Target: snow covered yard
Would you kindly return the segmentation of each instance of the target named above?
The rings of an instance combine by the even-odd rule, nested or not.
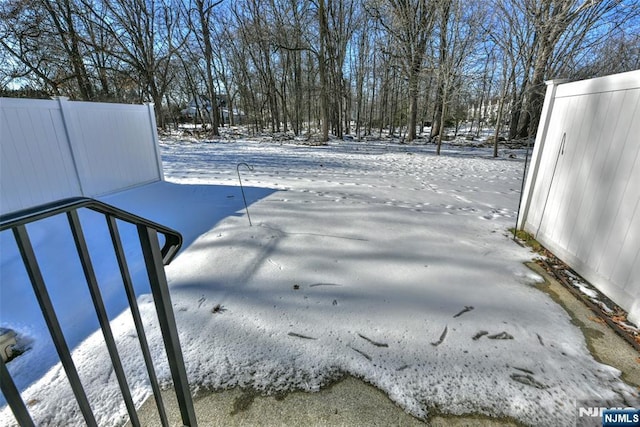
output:
[[[637,402],[633,389],[620,381],[618,370],[596,362],[588,351],[581,333],[562,308],[533,286],[540,278],[521,264],[534,256],[510,240],[506,229],[514,225],[522,177],[523,157],[494,159],[482,148],[446,146],[442,156],[435,156],[433,146],[413,146],[376,142],[335,142],[323,147],[251,142],[197,143],[167,139],[161,145],[167,183],[153,184],[108,197],[103,200],[176,229],[185,235],[186,246],[167,271],[189,378],[193,386],[206,388],[253,387],[266,393],[294,389],[315,391],[346,372],[376,385],[410,413],[426,419],[432,410],[457,414],[474,413],[511,417],[528,425],[574,425],[576,399]],[[126,414],[99,334],[93,334],[73,353],[101,425],[121,424]],[[22,394],[40,424],[83,424],[73,402],[61,367],[55,366]],[[113,321],[137,403],[150,395],[130,318],[125,312]],[[241,170],[253,226],[248,226],[235,169],[239,161],[254,165],[254,171]],[[35,348],[8,366],[18,378],[38,353]],[[140,295],[141,309],[152,326],[153,304],[148,296]],[[153,348],[160,354],[161,340],[156,327],[149,336]],[[165,359],[158,356],[160,377],[170,378]],[[3,426],[12,418],[6,407],[0,419]],[[165,207],[159,200],[160,194],[174,202]]]

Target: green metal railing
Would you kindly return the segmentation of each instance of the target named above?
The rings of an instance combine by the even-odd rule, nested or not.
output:
[[[83,208],[102,214],[105,218],[137,333],[162,426],[169,425],[138,306],[117,223],[121,221],[136,226],[173,381],[183,424],[190,427],[197,425],[174,315],[163,265],[170,263],[182,245],[182,236],[174,230],[93,199],[85,198],[71,198],[0,217],[0,232],[8,231],[12,232],[55,347],[85,421],[90,426],[98,425],[83,387],[52,303],[25,225],[56,215],[66,216],[98,319],[130,420],[133,427],[140,424],[110,325],[78,213]],[[31,416],[4,362],[0,358],[0,388],[20,426],[35,426]],[[160,246],[158,232],[164,236],[164,245]]]

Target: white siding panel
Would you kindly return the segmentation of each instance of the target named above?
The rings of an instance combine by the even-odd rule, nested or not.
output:
[[[613,218],[607,238],[603,243],[601,256],[598,263],[594,265],[595,270],[609,277],[619,258],[626,255],[621,252],[626,238],[630,236],[629,231],[639,198],[640,166],[640,121],[636,119],[629,124],[629,131],[625,139],[623,157],[617,166],[614,192],[620,196],[616,199],[611,200],[611,204],[601,207]]]
[[[81,192],[71,153],[67,143],[63,124],[55,101],[14,100],[6,101],[2,99],[1,104],[1,124],[2,156],[0,170],[0,179],[2,183],[2,202],[1,211],[5,213],[56,200],[62,198],[81,195]]]
[[[113,106],[93,103],[91,110],[74,105],[69,114],[77,125],[71,138],[73,149],[78,155],[82,167],[78,169],[86,192],[93,195],[99,195],[120,190],[144,183],[159,180],[157,161],[154,146],[154,141],[151,128],[148,124],[148,113],[145,106]],[[141,122],[147,126],[140,126]]]
[[[537,178],[533,191],[531,206],[526,220],[535,235],[537,234],[543,218],[543,214],[547,199],[548,192],[552,184],[553,174],[557,158],[557,154],[560,150],[562,139],[563,130],[561,124],[571,112],[571,99],[567,100],[558,100],[554,108],[554,117],[558,117],[560,120],[553,120],[549,125],[545,147],[541,155]]]
[[[614,230],[616,230],[615,237],[611,243],[609,249],[613,252],[617,249],[619,255],[608,263],[601,263],[599,268],[611,268],[610,274],[612,281],[626,285],[623,281],[628,277],[628,273],[632,269],[637,250],[640,246],[640,160],[639,151],[636,149],[636,158],[631,172],[627,178],[629,185],[626,186],[626,190],[621,200],[616,221]],[[616,242],[621,242],[617,248],[614,246]]]
[[[79,196],[94,197],[162,179],[162,171],[157,149],[152,107],[144,105],[107,104],[83,102],[71,102],[65,99],[53,100],[39,100],[0,98],[0,213],[7,213],[68,197]]]
[[[640,308],[640,298],[637,296],[640,295],[640,245],[636,247],[637,252],[631,268],[628,273],[628,278],[625,280],[626,286],[623,288],[627,295],[631,296],[631,300]],[[640,231],[636,229],[636,231]]]
[[[590,185],[593,189],[591,196],[586,198],[587,203],[583,209],[586,223],[593,225],[590,230],[591,238],[580,240],[573,234],[570,246],[580,246],[578,256],[589,264],[594,265],[599,262],[602,246],[608,235],[609,230],[613,227],[613,218],[609,210],[614,200],[618,200],[620,196],[620,190],[616,188],[616,173],[623,155],[626,138],[630,123],[627,119],[630,117],[623,108],[629,95],[629,91],[618,91],[612,93],[611,108],[610,106],[598,143],[598,153],[596,157],[596,164]]]
[[[602,140],[603,131],[612,133],[610,121],[614,120],[610,112],[618,109],[610,104],[613,97],[612,92],[595,95],[588,95],[589,104],[595,104],[594,115],[585,117],[592,125],[583,127],[590,129],[588,133],[581,142],[581,151],[585,152],[580,163],[580,173],[572,188],[572,197],[566,209],[571,213],[570,221],[563,235],[555,236],[553,238],[566,242],[566,250],[583,260],[586,255],[587,249],[585,243],[591,239],[594,228],[593,215],[593,203],[598,192],[598,188],[606,183],[600,181],[601,169],[609,147],[607,143]]]
[[[610,278],[612,282],[621,284],[623,288],[628,289],[631,284],[626,280],[638,280],[638,277],[630,277],[630,272],[634,270],[634,265],[637,260],[638,247],[640,249],[640,199],[637,200],[633,210],[633,215],[629,222],[621,224],[624,228],[625,236],[619,251],[619,256],[613,265]]]
[[[527,216],[522,221],[525,229],[531,232],[547,247],[621,306],[630,311],[629,316],[632,321],[640,323],[640,70],[633,72],[573,83],[560,84],[555,91],[555,98],[546,100],[553,108],[539,158],[538,173],[529,171],[531,188],[522,204],[528,207]]]
[[[581,95],[631,89],[636,88],[640,88],[640,80],[638,77],[639,73],[637,70],[624,73],[575,82],[567,83],[559,86],[556,94],[556,98],[567,97],[573,97]]]
[[[607,245],[610,236],[614,231],[616,225],[618,202],[623,199],[628,185],[636,185],[629,179],[633,166],[640,160],[636,159],[640,145],[637,135],[640,131],[637,127],[640,122],[636,119],[640,114],[640,89],[621,92],[624,96],[620,103],[619,112],[614,130],[609,139],[610,155],[606,160],[602,170],[600,180],[601,184],[600,188],[606,197],[597,197],[600,201],[594,221],[595,226],[594,237],[588,244],[590,248],[586,261],[597,270],[602,262],[602,258],[607,252]]]
[[[543,213],[545,217],[541,225],[540,233],[559,239],[558,235],[567,231],[575,221],[575,213],[571,207],[575,201],[570,200],[575,196],[574,189],[580,171],[570,165],[581,161],[585,154],[584,147],[584,140],[588,131],[583,117],[589,114],[584,110],[593,107],[588,104],[580,103],[575,99],[568,99],[568,113],[564,120],[559,123],[558,137],[560,141],[557,150],[554,168],[551,173],[552,184],[549,188],[547,207]]]

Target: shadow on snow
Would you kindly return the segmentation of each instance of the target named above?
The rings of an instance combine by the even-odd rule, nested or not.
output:
[[[224,218],[231,216],[246,216],[240,188],[236,186],[212,185],[191,185],[157,182],[101,197],[102,201],[179,231],[183,237],[183,245],[178,257],[201,235],[205,234]],[[73,349],[99,329],[99,325],[65,215],[59,215],[27,226],[45,282],[69,347]],[[7,365],[18,387],[22,391],[49,371],[59,360],[48,332],[14,240],[10,232],[3,232],[0,236],[1,257],[0,262],[0,325],[14,329],[30,349]],[[112,319],[129,307],[104,217],[91,211],[82,210],[80,216],[92,262],[108,314]],[[118,222],[120,232],[135,290],[137,295],[150,293],[149,284],[135,227],[129,224]],[[247,205],[251,205],[277,191],[269,188],[245,187]],[[4,398],[0,396],[0,405],[5,404]]]

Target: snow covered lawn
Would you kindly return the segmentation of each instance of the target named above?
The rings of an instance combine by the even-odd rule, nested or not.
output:
[[[521,264],[534,256],[510,240],[507,229],[515,224],[524,157],[492,159],[488,150],[447,146],[439,158],[431,146],[413,146],[376,142],[334,142],[324,147],[251,142],[197,143],[167,139],[161,143],[166,181],[104,198],[108,202],[183,232],[187,244],[167,271],[189,378],[193,386],[210,388],[253,387],[266,392],[294,389],[314,391],[345,373],[370,381],[413,415],[427,418],[431,409],[454,414],[477,413],[514,418],[526,424],[554,426],[573,425],[576,400],[601,399],[634,401],[633,389],[620,381],[618,370],[596,362],[587,350],[582,334],[562,308],[533,286],[540,278]],[[100,335],[94,333],[77,348],[74,354],[101,425],[115,425],[124,419],[125,413]],[[71,393],[59,364],[41,378],[24,382],[31,385],[23,394],[40,424],[82,424],[78,410],[66,402]],[[137,403],[150,395],[129,314],[125,312],[113,321]],[[26,364],[39,354],[37,333],[32,331],[35,349],[8,365],[16,377],[27,376]],[[235,170],[239,161],[254,165],[254,172],[241,168],[253,226],[249,227]],[[149,295],[140,295],[141,309],[153,329],[153,307]],[[152,348],[161,354],[161,340],[156,326],[150,335]],[[165,380],[170,377],[165,359],[158,356],[159,374]],[[12,323],[3,312],[3,320],[17,329],[28,320]],[[5,408],[0,423],[6,425],[11,413]],[[165,207],[159,196],[173,201]]]

